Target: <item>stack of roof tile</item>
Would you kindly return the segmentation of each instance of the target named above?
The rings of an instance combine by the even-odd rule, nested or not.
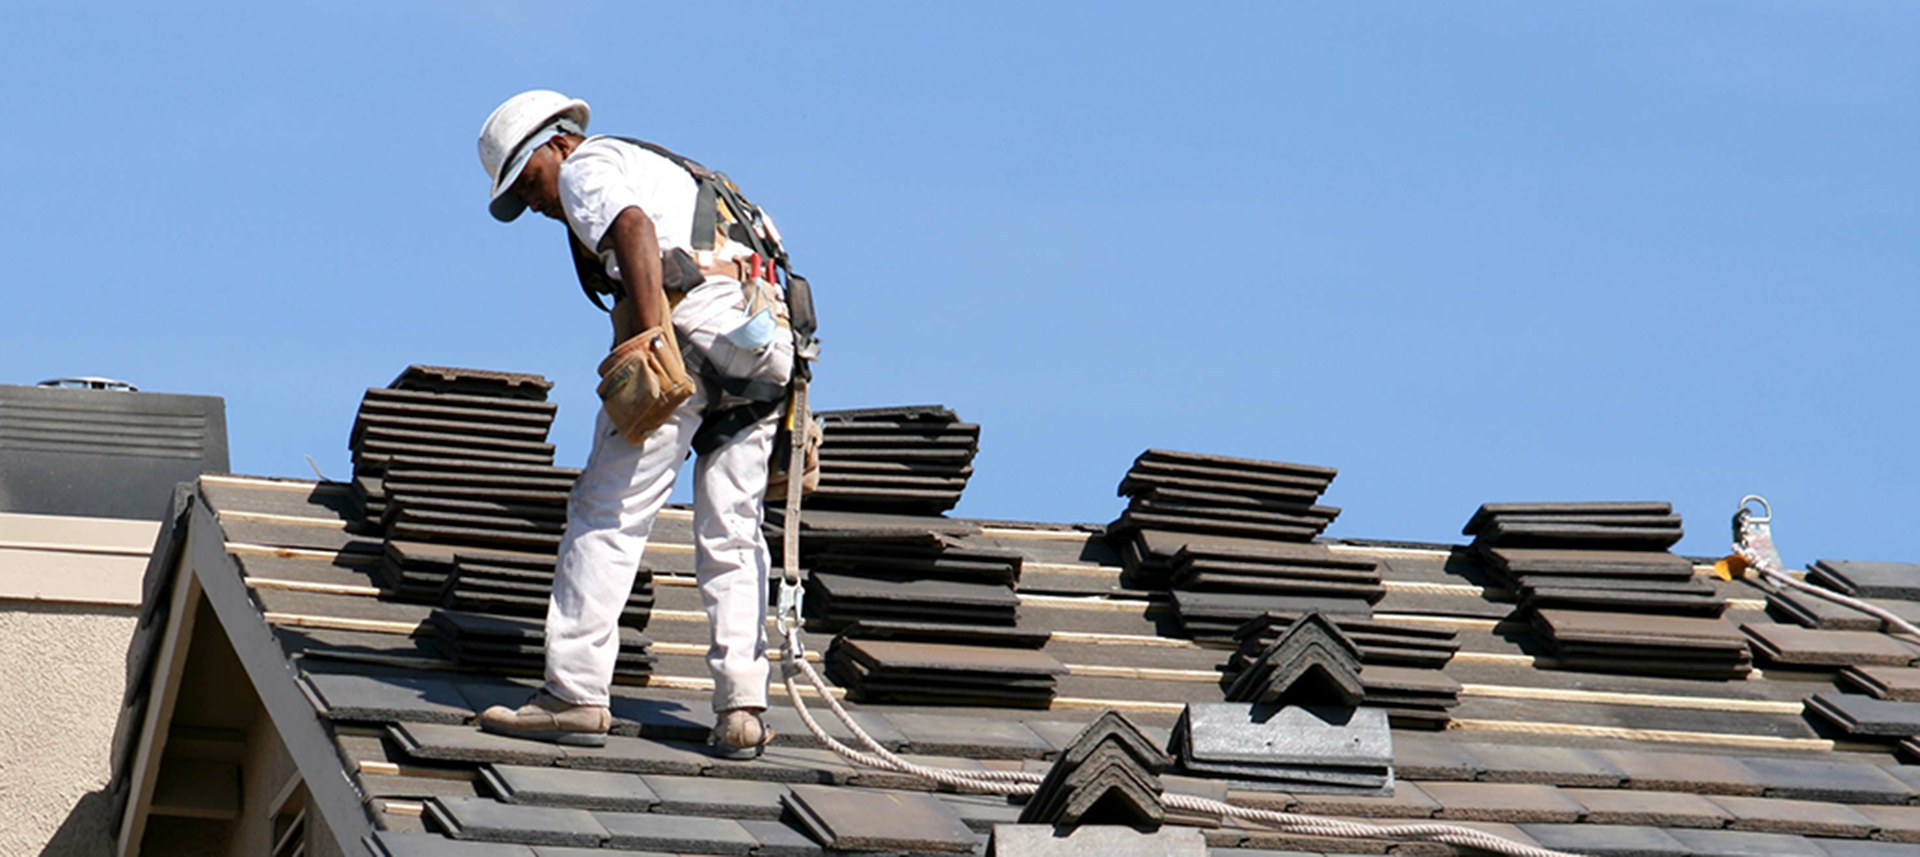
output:
[[[1163,788],[1159,775],[1170,767],[1173,761],[1126,718],[1110,708],[1075,736],[1054,762],[1018,817],[1021,824],[1079,825],[1084,824],[1124,824],[1147,830],[1158,828],[1167,818],[1160,800]]]
[[[444,657],[462,666],[495,672],[541,675],[544,671],[544,626],[542,622],[437,610],[428,619],[431,645]],[[619,634],[619,650],[614,669],[615,678],[643,678],[650,675],[655,658],[648,650],[651,642],[645,635],[630,627],[621,627]]]
[[[554,579],[554,559],[548,556],[478,551],[463,549],[454,553],[454,572],[447,577],[440,595],[440,604],[448,609],[500,615],[544,619],[547,615]],[[626,627],[643,630],[650,620],[654,599],[651,571],[643,567],[638,573],[618,623]]]
[[[546,440],[556,408],[544,399],[552,384],[538,375],[415,365],[402,372],[387,388],[367,390],[348,441],[354,463],[354,494],[366,519],[391,538],[552,551],[565,527],[565,494],[578,471],[553,467],[554,447]]]
[[[1458,646],[1448,638],[1392,637],[1391,642],[1427,643],[1427,648],[1429,668],[1378,665],[1364,666],[1364,648],[1334,620],[1312,611],[1296,621],[1260,620],[1250,624],[1241,646],[1226,666],[1227,701],[1272,704],[1295,702],[1323,705],[1364,705],[1385,711],[1395,727],[1444,728],[1450,720],[1450,710],[1459,705],[1460,684],[1439,669]],[[1265,641],[1264,649],[1253,645]]]
[[[1231,787],[1250,790],[1308,793],[1390,795],[1393,789],[1392,742],[1386,713],[1378,709],[1331,706],[1278,706],[1227,702],[1188,704],[1175,725],[1170,750],[1185,771],[1196,776],[1227,780]]]
[[[1491,568],[1526,606],[1604,610],[1716,617],[1726,610],[1726,600],[1708,583],[1695,579],[1690,562],[1665,550],[1683,536],[1681,520],[1665,502],[1602,502],[1594,503],[1499,503],[1482,505],[1462,530],[1471,537]]]
[[[1119,486],[1118,493],[1130,499],[1127,509],[1109,527],[1109,532],[1120,537],[1144,529],[1247,537],[1268,540],[1306,542],[1321,534],[1340,512],[1338,508],[1316,505],[1337,472],[1334,468],[1156,449],[1150,449],[1139,455]]]
[[[1176,617],[1183,633],[1197,641],[1226,642],[1233,640],[1237,631],[1249,621],[1268,615],[1296,617],[1314,609],[1327,613],[1343,624],[1352,620],[1363,620],[1371,618],[1371,605],[1364,599],[1299,596],[1286,596],[1176,590],[1171,593]]]
[[[1588,611],[1537,609],[1532,622],[1552,658],[1551,665],[1559,668],[1617,673],[1717,679],[1741,678],[1751,672],[1752,658],[1746,637],[1728,621],[1717,619]]]
[[[978,449],[979,425],[960,421],[954,412],[938,404],[816,412],[822,428],[819,487],[808,496],[808,508],[891,512],[907,514],[938,514],[956,506],[973,470],[972,461]]]
[[[909,621],[1010,627],[1015,621],[1019,602],[1014,590],[1023,562],[1020,553],[962,547],[958,539],[980,531],[974,524],[931,516],[809,510],[801,517],[801,564],[811,569],[805,581],[808,618],[827,630],[860,620]],[[784,514],[780,509],[768,509],[768,543],[781,543]]]
[[[1378,602],[1385,594],[1377,562],[1370,558],[1334,552],[1325,546],[1253,538],[1185,533],[1168,530],[1137,529],[1120,536],[1119,548],[1129,584],[1139,588],[1339,598]]]
[[[925,623],[861,621],[847,627],[830,645],[825,657],[829,677],[860,701],[911,704],[997,706],[1045,708],[1053,700],[1056,679],[1067,671],[1058,661],[1038,649],[1048,640],[1048,633]]]
[[[1370,619],[1332,615],[1333,624],[1358,647],[1363,667],[1394,666],[1438,671],[1446,665],[1460,648],[1457,631],[1441,627],[1383,622]],[[1275,643],[1297,618],[1298,614],[1282,613],[1266,613],[1247,620],[1233,632],[1231,639],[1240,646],[1228,665],[1228,672],[1238,673]]]

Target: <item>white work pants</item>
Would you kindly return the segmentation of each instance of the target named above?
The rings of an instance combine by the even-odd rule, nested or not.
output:
[[[570,496],[567,527],[560,547],[546,629],[546,690],[573,704],[606,705],[618,648],[617,621],[631,591],[656,517],[666,501],[711,397],[721,394],[696,378],[696,394],[639,446],[625,440],[601,409],[589,459]],[[779,410],[698,458],[694,470],[695,571],[710,625],[708,664],[714,683],[713,704],[715,711],[767,705],[766,617],[768,612],[770,555],[761,529],[770,450]],[[784,379],[792,362],[790,342],[782,342],[767,355],[729,354],[723,335],[746,319],[734,302],[741,295],[738,282],[715,277],[690,293],[673,314],[678,332],[720,365],[758,364],[759,372]]]

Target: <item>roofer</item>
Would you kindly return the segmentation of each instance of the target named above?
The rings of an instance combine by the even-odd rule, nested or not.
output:
[[[762,499],[768,487],[771,452],[795,363],[795,340],[776,266],[785,271],[785,254],[770,221],[724,176],[652,144],[621,137],[585,136],[590,107],[556,92],[535,89],[509,98],[486,119],[478,138],[481,161],[492,183],[491,214],[504,223],[528,208],[566,224],[577,276],[594,303],[610,294],[614,349],[600,366],[602,400],[590,456],[571,493],[547,619],[545,683],[519,710],[495,705],[479,719],[486,731],[567,744],[602,745],[610,725],[609,691],[618,648],[617,622],[627,602],[654,523],[691,448],[699,453],[694,470],[695,571],[709,621],[715,724],[709,743],[717,755],[734,758],[756,757],[771,735],[760,716],[767,704],[767,632],[770,554],[762,532]],[[788,273],[787,287],[806,310],[805,281]]]

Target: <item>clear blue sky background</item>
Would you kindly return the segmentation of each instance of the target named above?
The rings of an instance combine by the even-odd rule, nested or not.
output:
[[[548,86],[591,101],[596,130],[649,137],[726,170],[776,216],[819,295],[828,349],[816,389],[820,407],[943,401],[984,426],[978,469],[960,514],[1104,522],[1122,507],[1113,490],[1133,455],[1149,445],[1336,465],[1334,535],[1447,541],[1485,500],[1672,499],[1689,520],[1688,552],[1723,552],[1727,517],[1743,492],[1773,499],[1787,556],[1916,559],[1915,372],[1920,340],[1920,10],[1900,3],[820,4],[739,7],[507,2],[162,4],[12,1],[0,7],[1,190],[1,381],[103,373],[155,390],[226,396],[235,471],[303,476],[309,453],[335,479],[350,472],[345,441],[360,394],[414,361],[538,372],[555,379],[562,463],[584,460],[606,323],[575,288],[554,222],[492,223],[473,139],[485,114],[514,91]]]

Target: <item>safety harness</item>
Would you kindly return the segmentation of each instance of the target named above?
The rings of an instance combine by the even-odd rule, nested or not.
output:
[[[743,429],[758,423],[787,404],[789,413],[774,443],[790,442],[791,427],[806,424],[807,417],[793,418],[796,408],[804,409],[804,386],[810,378],[810,362],[818,356],[817,324],[808,280],[790,271],[790,259],[771,217],[745,197],[729,177],[662,146],[635,138],[610,136],[663,157],[691,174],[697,187],[691,243],[693,254],[675,248],[662,254],[662,287],[669,292],[686,292],[704,282],[703,267],[711,266],[720,247],[730,239],[753,251],[745,265],[743,285],[751,290],[765,284],[783,296],[794,341],[794,361],[791,381],[785,385],[725,376],[689,339],[682,346],[682,356],[688,371],[739,404],[726,405],[715,395],[691,444],[698,454],[709,453]],[[600,310],[612,312],[601,296],[624,297],[624,285],[606,275],[599,259],[568,230],[568,243],[582,291]]]

